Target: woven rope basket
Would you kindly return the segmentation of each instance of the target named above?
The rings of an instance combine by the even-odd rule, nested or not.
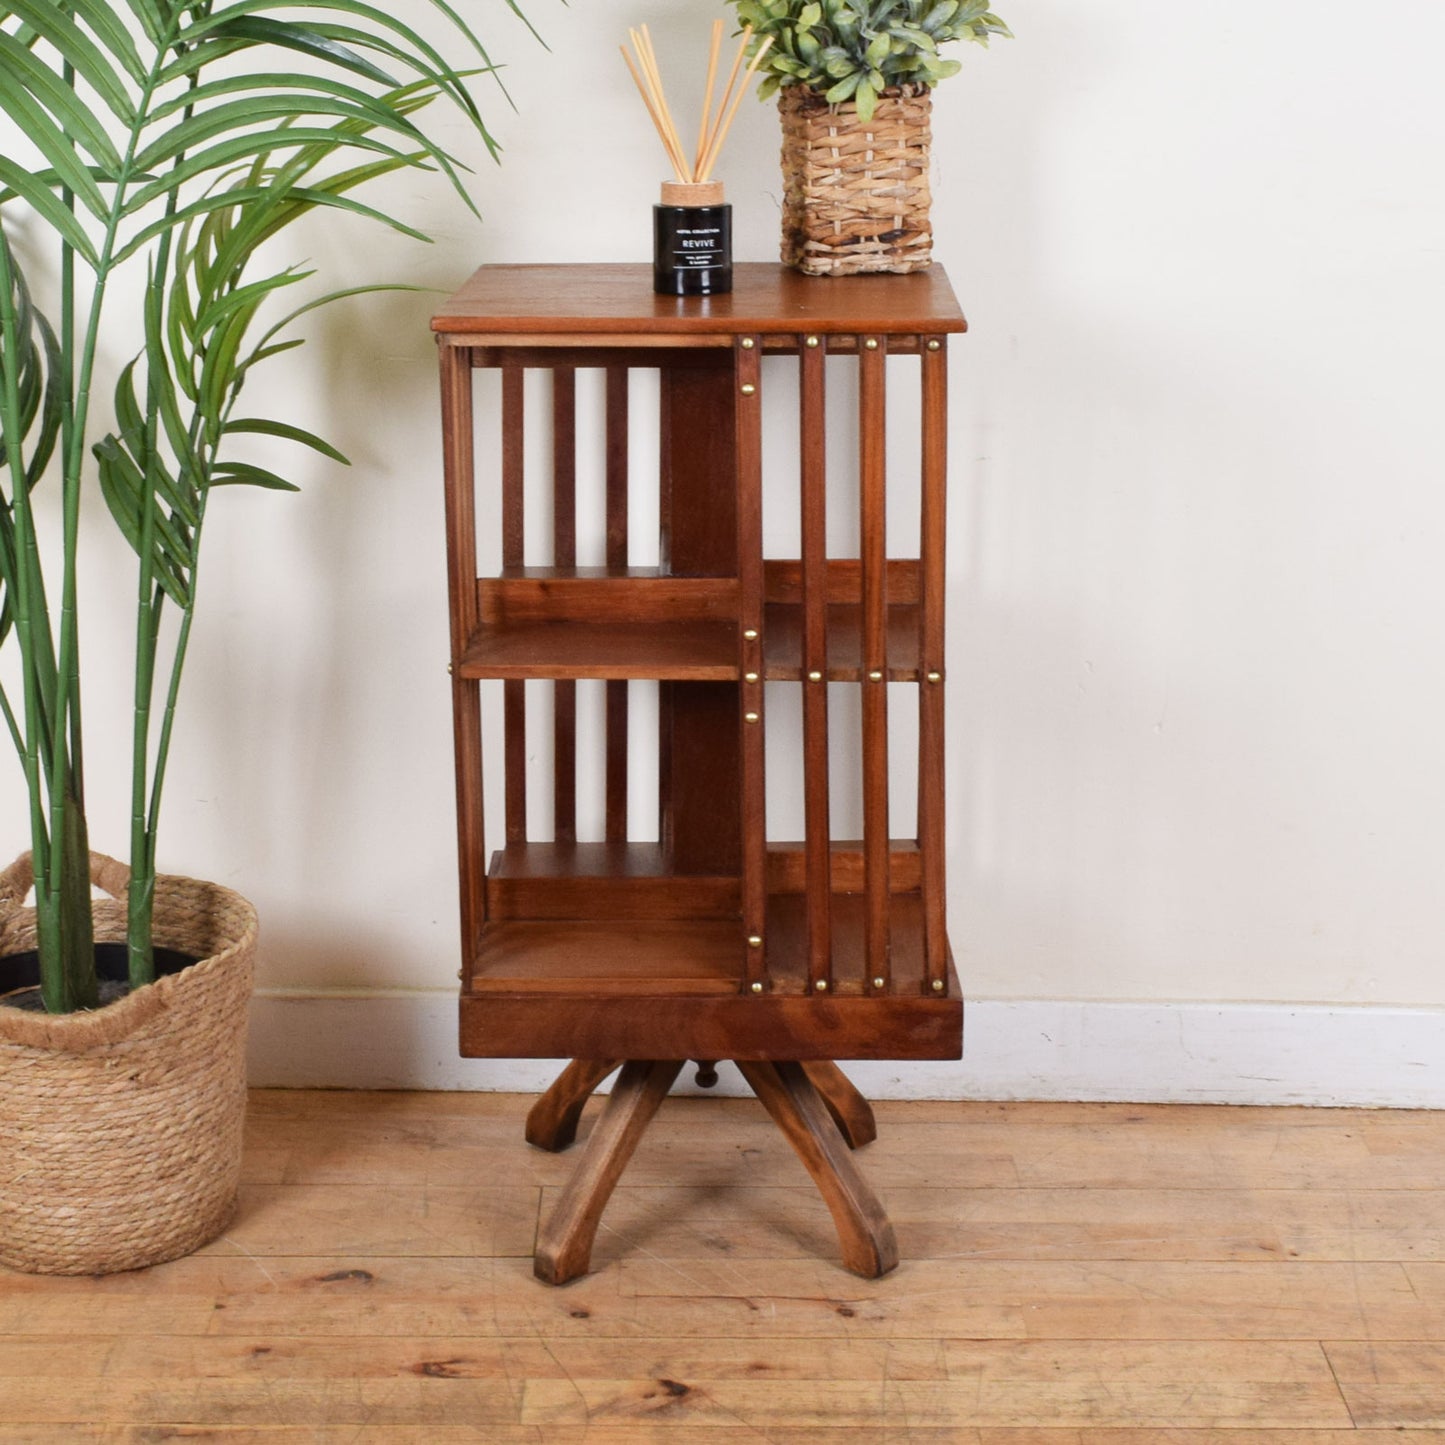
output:
[[[25,1271],[50,1274],[111,1273],[175,1259],[214,1239],[231,1221],[238,1187],[245,1106],[245,1046],[257,927],[251,904],[229,889],[185,877],[157,878],[154,942],[202,960],[95,1012],[53,1016],[0,1006],[0,1263]],[[35,910],[21,906],[34,879],[28,854],[0,874],[0,957],[35,948]],[[94,903],[96,941],[124,941],[127,870],[112,859],[92,854],[92,881],[111,896]]]
[[[792,85],[779,92],[784,188],[781,253],[783,262],[810,275],[847,275],[877,272],[911,272],[931,264],[929,163],[931,91],[885,93],[878,101],[871,123],[860,123],[853,103],[830,106],[816,91]]]

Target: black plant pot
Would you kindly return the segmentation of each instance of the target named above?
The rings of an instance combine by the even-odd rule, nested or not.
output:
[[[10,1006],[39,1011],[43,1009],[39,996],[40,975],[38,950],[29,950],[21,953],[0,957],[0,1006]],[[109,1002],[125,994],[128,980],[128,954],[126,944],[119,942],[100,942],[95,945],[96,967],[102,987],[102,1002]],[[172,975],[194,964],[197,959],[175,950],[157,947],[154,951],[157,978]]]

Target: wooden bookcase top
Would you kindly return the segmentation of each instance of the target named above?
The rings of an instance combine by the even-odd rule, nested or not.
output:
[[[903,275],[888,274],[845,278],[809,278],[773,262],[735,264],[733,292],[709,297],[671,297],[653,293],[651,266],[620,263],[581,265],[489,265],[481,267],[432,317],[432,330],[445,336],[481,332],[496,335],[722,336],[748,332],[905,335],[964,332],[967,323],[941,266]]]

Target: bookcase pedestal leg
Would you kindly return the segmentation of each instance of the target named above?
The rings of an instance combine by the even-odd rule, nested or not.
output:
[[[828,1061],[810,1061],[803,1064],[803,1070],[819,1094],[848,1146],[854,1150],[874,1141],[877,1136],[876,1122],[870,1104],[835,1063]]]
[[[898,1264],[896,1237],[882,1205],[859,1173],[848,1151],[877,1137],[872,1108],[836,1065],[830,1062],[738,1062],[738,1068],[809,1171],[833,1217],[846,1268],[867,1278],[880,1277]],[[586,1273],[601,1215],[642,1135],[684,1065],[684,1061],[633,1061],[625,1062],[560,1199],[539,1234],[533,1270],[544,1283],[563,1284]],[[580,1116],[591,1091],[619,1065],[607,1060],[573,1060],[531,1110],[527,1122],[528,1142],[556,1152],[574,1142]]]
[[[527,1116],[525,1134],[527,1142],[550,1152],[560,1152],[574,1144],[580,1118],[588,1099],[601,1082],[621,1066],[621,1061],[603,1060],[573,1060],[534,1105]]]
[[[547,1284],[563,1284],[587,1272],[592,1248],[601,1215],[640,1138],[683,1067],[684,1061],[632,1061],[625,1063],[557,1205],[539,1233],[534,1260],[534,1273]]]
[[[812,1176],[832,1215],[838,1232],[845,1268],[867,1278],[879,1277],[897,1266],[898,1250],[894,1230],[881,1204],[858,1171],[820,1093],[801,1064],[793,1062],[739,1062],[738,1067]]]

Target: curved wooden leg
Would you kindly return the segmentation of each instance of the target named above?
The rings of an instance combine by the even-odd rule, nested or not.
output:
[[[817,1185],[831,1213],[838,1233],[845,1267],[867,1278],[882,1276],[898,1264],[898,1250],[893,1228],[880,1202],[858,1172],[829,1113],[823,1099],[800,1064],[793,1062],[737,1062],[746,1080],[794,1148]]]
[[[552,1213],[540,1231],[534,1257],[534,1271],[539,1280],[559,1285],[586,1273],[601,1214],[641,1136],[682,1069],[684,1061],[633,1061],[626,1062],[586,1143],[575,1170]]]
[[[854,1150],[874,1141],[877,1136],[876,1122],[870,1104],[836,1064],[829,1061],[810,1061],[802,1064],[803,1070],[818,1092],[847,1144]]]
[[[532,1107],[526,1119],[525,1136],[528,1142],[553,1153],[565,1149],[575,1141],[578,1124],[587,1100],[600,1083],[620,1066],[620,1061],[573,1060]]]

